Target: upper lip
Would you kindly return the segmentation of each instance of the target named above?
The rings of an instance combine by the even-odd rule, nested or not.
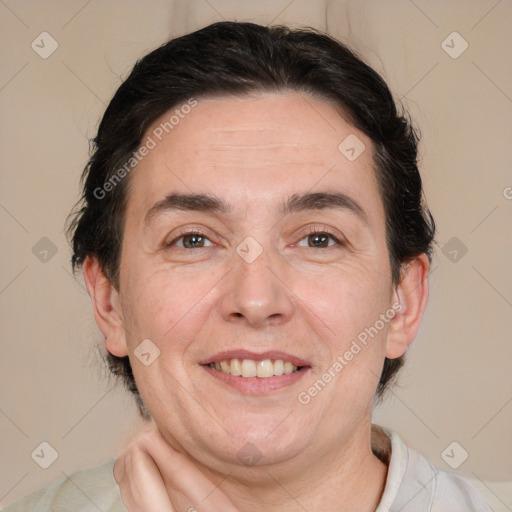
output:
[[[261,353],[257,353],[247,350],[240,349],[236,350],[222,351],[200,362],[201,365],[207,365],[211,363],[219,363],[222,361],[236,358],[241,359],[251,359],[257,361],[265,360],[267,359],[288,361],[297,367],[312,366],[309,362],[293,355],[280,351],[272,350]]]

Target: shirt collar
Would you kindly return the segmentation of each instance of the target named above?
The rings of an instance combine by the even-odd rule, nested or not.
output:
[[[375,512],[389,512],[397,497],[398,493],[403,481],[407,466],[409,456],[407,446],[396,433],[378,425],[372,424],[372,450],[374,454],[388,466],[385,488],[378,506]]]

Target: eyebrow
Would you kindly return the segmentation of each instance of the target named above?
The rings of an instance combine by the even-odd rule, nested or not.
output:
[[[284,216],[289,214],[315,210],[336,209],[345,210],[354,214],[368,225],[368,218],[366,213],[359,203],[349,196],[340,192],[313,192],[315,193],[294,194],[281,204],[278,213]],[[211,194],[194,194],[172,193],[153,205],[145,215],[144,223],[148,225],[161,213],[172,211],[197,211],[218,214],[228,215],[233,212],[233,207],[223,199]]]

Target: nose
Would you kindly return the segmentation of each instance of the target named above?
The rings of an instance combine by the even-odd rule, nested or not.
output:
[[[286,266],[284,261],[279,259],[278,255],[271,253],[271,249],[266,249],[252,262],[250,257],[244,259],[243,252],[235,253],[233,266],[223,283],[225,287],[221,300],[221,313],[224,320],[248,325],[254,328],[263,328],[274,325],[285,323],[291,319],[296,309],[292,291],[286,283]]]

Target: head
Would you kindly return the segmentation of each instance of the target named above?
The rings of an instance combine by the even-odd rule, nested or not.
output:
[[[406,114],[398,110],[388,88],[380,76],[340,42],[311,29],[295,30],[224,21],[171,41],[141,59],[115,94],[100,123],[91,158],[83,174],[83,197],[68,229],[72,237],[74,267],[83,266],[98,325],[105,336],[109,367],[135,395],[142,415],[152,417],[191,453],[214,460],[219,453],[234,460],[229,447],[256,441],[267,460],[281,457],[268,451],[277,444],[285,458],[314,446],[320,434],[349,433],[368,418],[373,403],[390,386],[417,331],[428,295],[426,284],[435,224],[424,202],[417,164],[417,136]],[[269,359],[289,358],[303,369],[281,389],[263,391],[232,389],[208,365],[234,349],[269,355]],[[151,356],[147,366],[137,356],[138,346]],[[293,418],[269,434],[288,410]],[[238,410],[237,418],[225,422],[225,411]]]

